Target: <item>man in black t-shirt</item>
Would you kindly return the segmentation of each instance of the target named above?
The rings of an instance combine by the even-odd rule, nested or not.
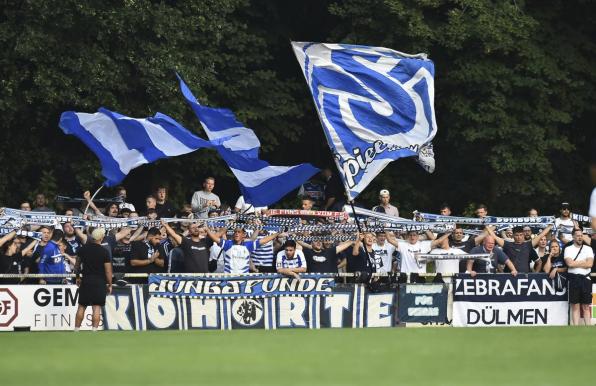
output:
[[[94,331],[97,331],[99,325],[101,312],[101,307],[105,306],[105,299],[107,294],[111,294],[112,290],[112,267],[109,254],[106,249],[100,245],[105,235],[105,229],[99,228],[92,231],[91,237],[93,241],[84,245],[79,251],[76,264],[75,263],[76,284],[80,287],[78,301],[78,307],[75,319],[75,331],[78,331],[82,323],[85,311],[88,306],[92,306],[92,327]],[[83,278],[80,277],[81,269],[82,264],[82,268]]]
[[[307,269],[309,273],[337,273],[339,260],[338,255],[342,252],[350,247],[353,243],[353,241],[346,241],[334,246],[327,248],[323,248],[323,241],[313,241],[311,245],[301,242],[298,243],[302,245],[307,264]]]
[[[163,220],[162,224],[165,228],[169,236],[173,238],[183,251],[184,255],[184,261],[185,271],[189,273],[209,273],[209,262],[210,252],[209,250],[213,244],[213,242],[210,238],[206,237],[207,233],[205,228],[200,226],[196,223],[191,223],[189,230],[189,239],[178,234]]]
[[[525,241],[525,238],[523,228],[519,226],[513,227],[513,234],[514,242],[507,241],[495,235],[493,227],[488,227],[486,228],[490,235],[494,237],[498,245],[502,247],[503,251],[510,259],[519,273],[537,272],[541,272],[542,268],[542,262],[533,249],[537,246],[540,238],[547,235],[550,231],[553,225],[549,225],[537,236],[533,240]],[[534,266],[533,270],[530,269],[530,261],[534,261]],[[505,272],[509,272],[509,270],[506,266]]]
[[[158,249],[161,239],[161,234],[158,228],[153,227],[148,230],[146,238],[144,241],[134,241],[131,248],[130,269],[132,273],[156,273],[163,272],[165,257],[161,255]]]

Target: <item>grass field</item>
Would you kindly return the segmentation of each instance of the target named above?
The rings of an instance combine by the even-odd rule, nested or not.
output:
[[[113,332],[44,332],[0,334],[0,384],[4,386],[15,385],[200,385],[373,385],[596,385],[596,328],[545,327],[539,328],[489,328],[485,329],[418,328],[280,330]]]

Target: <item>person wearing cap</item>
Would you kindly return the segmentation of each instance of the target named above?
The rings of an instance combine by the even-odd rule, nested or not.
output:
[[[80,248],[75,265],[76,283],[79,288],[78,307],[75,318],[75,331],[79,330],[83,320],[85,311],[88,306],[92,306],[92,327],[93,331],[97,331],[100,322],[101,308],[105,305],[106,295],[112,293],[112,267],[109,253],[101,244],[105,236],[105,229],[101,228],[93,229],[91,236],[91,241]],[[81,270],[83,274],[82,279],[80,276]]]
[[[372,208],[373,211],[378,212],[384,213],[391,216],[399,217],[399,213],[398,208],[390,204],[390,192],[386,189],[384,189],[379,192],[379,205]]]
[[[561,216],[555,219],[554,225],[557,231],[557,237],[564,245],[568,244],[572,242],[572,232],[574,228],[575,224],[571,218],[571,205],[567,202],[562,202],[560,210]]]

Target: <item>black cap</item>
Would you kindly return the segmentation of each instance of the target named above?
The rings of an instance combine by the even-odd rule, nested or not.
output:
[[[567,202],[562,202],[561,205],[561,209],[566,209],[564,208],[571,209],[571,207],[569,203]]]

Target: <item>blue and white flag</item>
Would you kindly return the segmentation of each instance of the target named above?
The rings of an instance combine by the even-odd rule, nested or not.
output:
[[[425,54],[409,55],[385,48],[353,45],[292,42],[293,49],[303,71],[313,97],[329,145],[333,153],[350,200],[356,198],[377,175],[392,161],[402,157],[417,156],[420,164],[429,172],[434,171],[434,155],[431,142],[437,131],[434,109],[434,63],[427,59]]]
[[[74,135],[86,144],[98,157],[102,167],[102,174],[106,179],[104,185],[108,187],[114,186],[120,183],[132,169],[144,164],[150,163],[162,158],[171,157],[189,153],[201,148],[214,147],[212,143],[194,135],[168,116],[164,114],[158,113],[153,117],[141,119],[127,117],[101,107],[98,112],[93,114],[68,111],[61,114],[59,125],[64,133]]]
[[[288,193],[305,182],[320,170],[307,163],[291,166],[272,166],[258,158],[260,143],[253,130],[245,127],[238,121],[230,110],[203,106],[199,103],[183,80],[178,76],[183,95],[192,108],[211,141],[218,139],[221,143],[216,147],[217,151],[226,162],[239,182],[241,192],[244,197],[245,202],[252,204],[254,207],[267,206],[275,203]]]

